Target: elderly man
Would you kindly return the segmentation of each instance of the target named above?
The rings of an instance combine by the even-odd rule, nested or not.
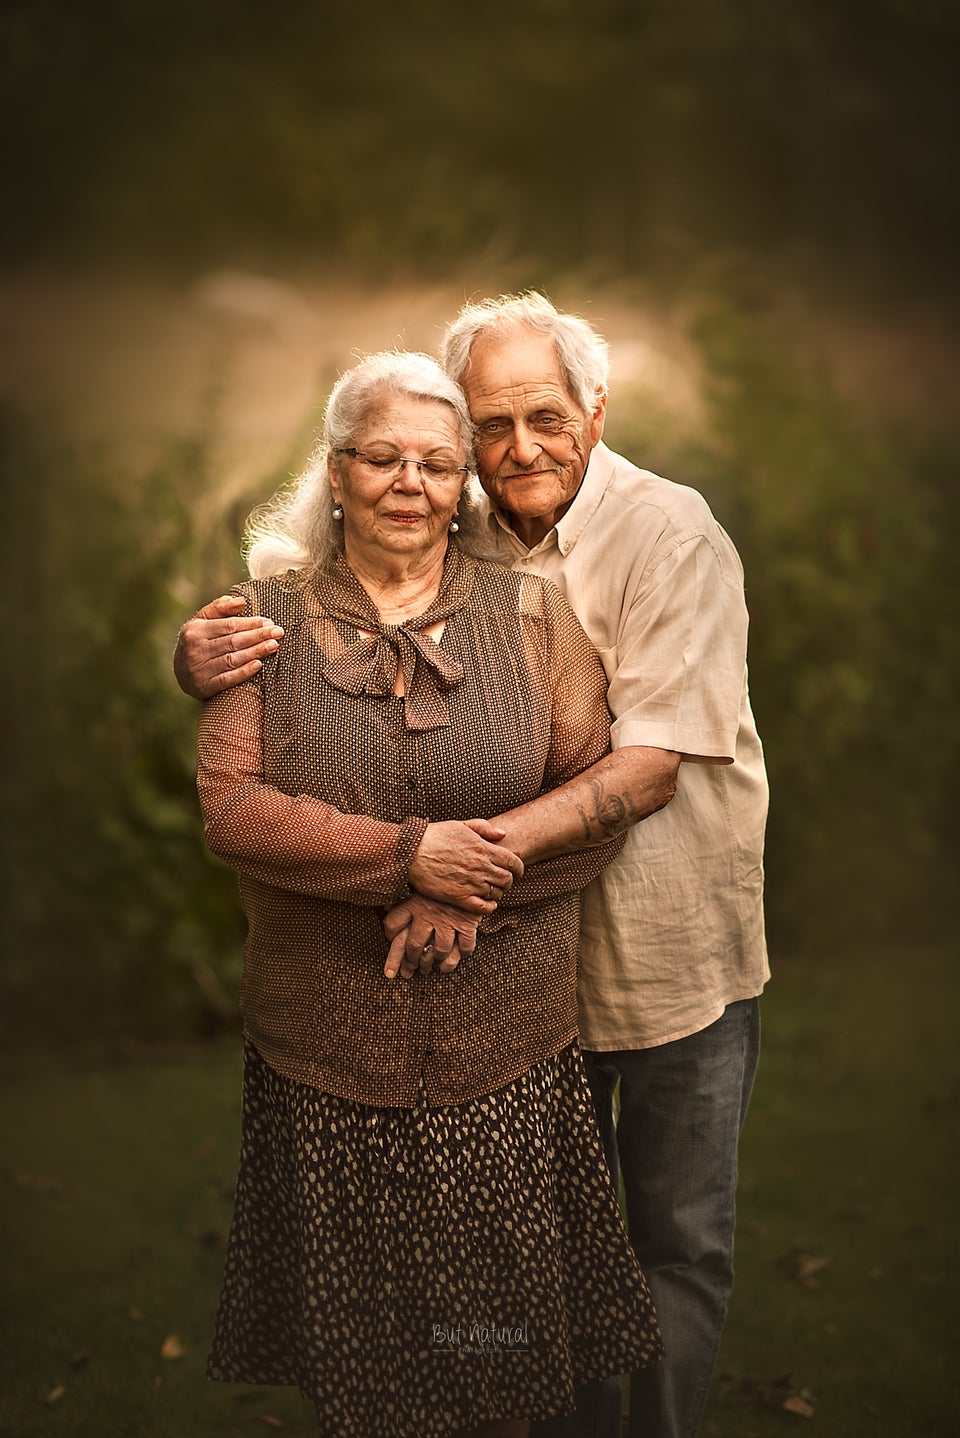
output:
[[[606,402],[607,346],[586,323],[529,294],[466,307],[445,334],[443,363],[465,390],[477,431],[478,470],[490,502],[489,531],[505,562],[545,575],[563,590],[600,653],[608,676],[613,746],[598,799],[616,827],[633,826],[622,854],[584,894],[579,989],[581,1039],[612,1169],[622,1173],[630,1234],[656,1301],[668,1358],[631,1379],[630,1438],[692,1438],[706,1400],[731,1286],[738,1139],[755,1074],[759,1041],[758,997],[768,976],[762,915],[762,850],[768,795],[761,751],[746,691],[747,617],[739,556],[700,495],[632,465],[601,444]],[[282,636],[236,615],[235,601],[221,599],[184,628],[176,664],[186,691],[202,697],[251,675]],[[540,1437],[618,1431],[617,1407],[608,1390],[583,1389],[574,1418],[534,1426]],[[620,1108],[614,1137],[613,1093],[619,1082]],[[415,898],[396,924],[416,914]]]

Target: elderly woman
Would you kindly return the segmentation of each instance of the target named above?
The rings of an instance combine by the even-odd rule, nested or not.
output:
[[[575,1044],[578,892],[617,851],[619,841],[586,814],[576,777],[607,752],[608,724],[602,668],[570,609],[548,582],[478,561],[468,487],[471,425],[460,390],[425,356],[393,353],[372,356],[338,381],[327,407],[324,441],[297,487],[254,522],[248,556],[253,581],[239,587],[251,610],[281,625],[287,637],[254,680],[216,695],[201,712],[198,781],[209,847],[237,868],[249,926],[242,994],[246,1046],[240,1174],[210,1372],[217,1380],[296,1385],[315,1402],[321,1432],[331,1438],[419,1438],[445,1434],[523,1437],[531,1420],[570,1411],[575,1383],[643,1366],[661,1355],[648,1292],[618,1217]],[[552,803],[550,842],[543,841],[543,805]],[[417,895],[415,925],[400,901]]]

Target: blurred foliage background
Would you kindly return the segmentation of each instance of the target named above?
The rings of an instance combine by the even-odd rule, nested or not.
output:
[[[431,347],[464,296],[537,285],[592,319],[614,344],[609,440],[638,461],[703,490],[743,554],[752,616],[751,683],[774,788],[767,863],[773,955],[947,941],[955,932],[958,784],[957,402],[959,8],[946,0],[480,0],[466,10],[438,0],[292,0],[270,7],[248,0],[8,0],[0,20],[4,54],[0,112],[11,152],[0,260],[6,338],[1,382],[6,480],[5,574],[13,579],[7,648],[12,732],[7,799],[6,1041],[208,1033],[232,1022],[242,936],[232,876],[204,854],[193,790],[194,707],[174,688],[168,662],[179,622],[239,574],[237,541],[245,512],[301,464],[326,389],[355,347]]]

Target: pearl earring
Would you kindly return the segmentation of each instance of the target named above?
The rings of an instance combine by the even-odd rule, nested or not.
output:
[[[341,521],[345,515],[341,504],[336,502],[332,510],[332,516],[335,521]]]
[[[448,528],[450,533],[455,534],[459,532],[458,516],[456,512],[451,519]]]

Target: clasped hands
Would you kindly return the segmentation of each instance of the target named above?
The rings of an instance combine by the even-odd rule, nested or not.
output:
[[[474,950],[479,920],[494,911],[501,896],[525,870],[521,858],[501,843],[506,831],[490,820],[477,820],[430,823],[410,866],[408,876],[412,894],[389,911],[383,925],[390,944],[384,970],[386,978],[411,978],[416,973],[429,973],[436,962],[440,972],[453,972],[463,955]]]

